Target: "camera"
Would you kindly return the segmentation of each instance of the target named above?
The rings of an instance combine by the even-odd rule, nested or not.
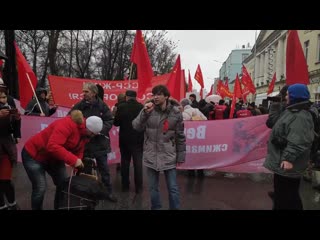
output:
[[[15,114],[19,111],[15,108],[11,108],[8,106],[0,106],[0,110],[7,109],[5,110],[9,110],[9,113],[11,114]]]
[[[9,113],[11,114],[15,114],[19,111],[15,108],[11,108],[13,109],[9,109]]]
[[[277,102],[281,102],[282,100],[281,96],[277,96],[279,95],[272,97],[267,97],[267,100],[270,101]]]

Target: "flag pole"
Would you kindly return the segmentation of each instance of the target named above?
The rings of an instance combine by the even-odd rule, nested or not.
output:
[[[129,85],[131,89],[131,87],[130,82],[132,77],[132,73],[133,63],[131,63],[129,75]]]
[[[34,95],[39,106],[41,113],[44,114],[43,110],[42,109],[37,96],[34,89],[28,74],[27,72],[26,74],[29,81],[29,83],[33,92]]]
[[[257,45],[256,47],[257,43],[257,30],[255,30],[255,41],[254,56],[254,74],[253,78],[254,76],[253,84],[255,84],[256,80],[255,76],[257,75],[256,72],[256,51]],[[254,101],[252,102],[255,102],[256,94],[254,96]]]

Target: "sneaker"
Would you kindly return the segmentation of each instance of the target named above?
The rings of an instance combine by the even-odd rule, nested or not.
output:
[[[12,206],[10,206],[9,205],[8,210],[20,210],[20,207],[16,204]]]
[[[236,178],[236,175],[233,173],[226,173],[224,176],[224,177],[228,178],[232,178],[230,179],[235,178]]]
[[[111,193],[110,193],[106,195],[106,197],[109,201],[113,202],[117,202],[117,198]]]
[[[3,210],[8,210],[9,209],[7,205],[2,206],[0,207],[0,211]]]

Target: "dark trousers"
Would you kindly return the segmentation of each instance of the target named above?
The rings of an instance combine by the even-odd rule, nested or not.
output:
[[[134,173],[134,178],[136,192],[142,189],[143,182],[142,163],[142,150],[143,152],[142,146],[133,145],[125,144],[121,144],[120,146],[121,158],[121,168],[122,186],[127,188],[130,184],[130,175],[129,173],[131,158],[133,159]]]
[[[13,184],[11,180],[0,180],[0,207],[4,206],[5,204],[5,200],[4,198],[5,196],[9,204],[13,204],[15,201],[15,190]]]
[[[273,209],[276,210],[303,210],[303,207],[299,192],[300,182],[300,178],[291,178],[283,176],[276,174],[274,174],[274,205]]]
[[[101,180],[107,189],[108,193],[110,193],[110,195],[113,191],[112,187],[111,180],[110,172],[108,162],[108,155],[107,151],[101,151],[95,154],[94,153],[97,164],[98,170],[101,176]]]

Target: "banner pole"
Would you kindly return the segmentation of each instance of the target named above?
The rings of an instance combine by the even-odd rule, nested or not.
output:
[[[33,92],[34,95],[39,106],[41,113],[44,114],[43,110],[42,109],[38,99],[35,91],[32,84],[28,74],[27,72],[26,74],[29,81],[29,83]]]
[[[131,89],[131,85],[130,82],[131,84],[132,73],[133,63],[131,63],[129,75],[129,85]]]

